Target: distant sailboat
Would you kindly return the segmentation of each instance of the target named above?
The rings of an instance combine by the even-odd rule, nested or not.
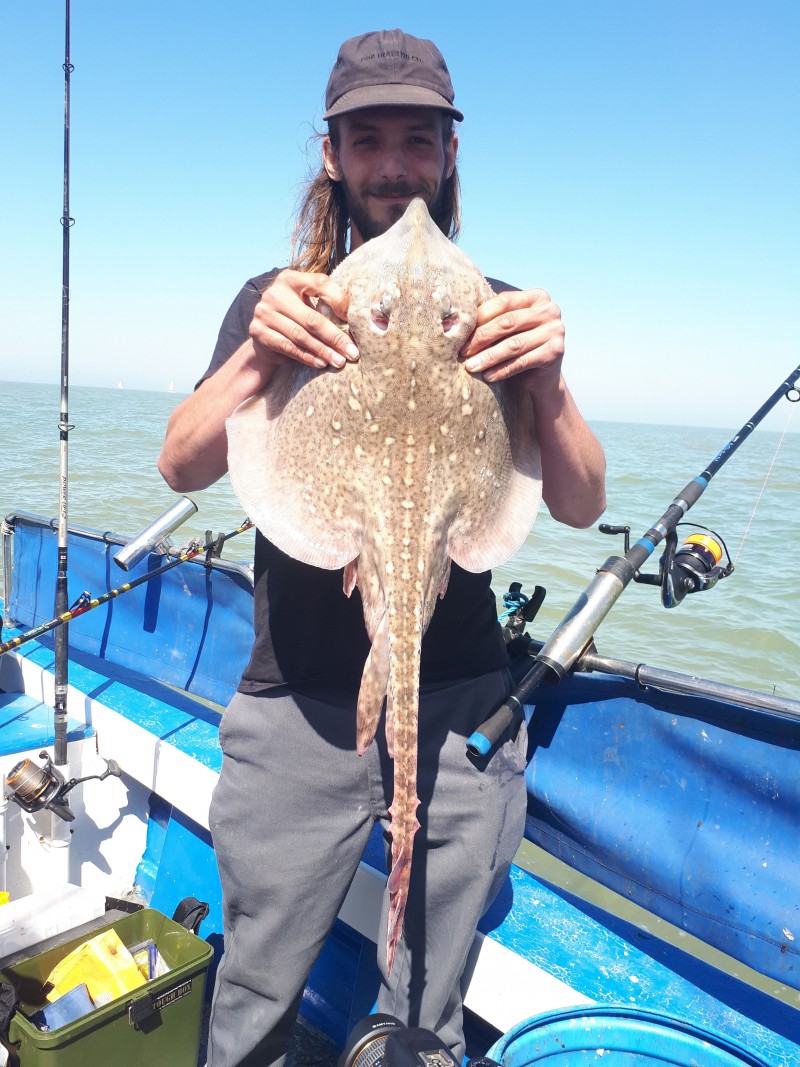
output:
[[[175,391],[174,380],[170,380],[167,391],[170,393],[174,393]]]
[[[122,389],[124,388],[123,381],[120,379],[117,384],[117,389]]]

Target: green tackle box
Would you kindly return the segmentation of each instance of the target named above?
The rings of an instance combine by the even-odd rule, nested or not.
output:
[[[112,928],[127,947],[150,939],[171,970],[141,987],[52,1030],[42,1030],[29,1020],[44,1004],[43,986],[54,967],[86,938],[86,933],[28,958],[17,961],[0,970],[0,980],[15,988],[20,1002],[9,1024],[9,1042],[17,1054],[8,1061],[21,1067],[197,1067],[207,971],[213,954],[213,947],[187,929],[153,909],[143,909],[110,921],[92,933]]]

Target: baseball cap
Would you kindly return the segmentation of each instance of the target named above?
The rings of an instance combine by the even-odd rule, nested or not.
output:
[[[369,107],[392,106],[414,106],[437,107],[462,122],[463,114],[453,106],[454,92],[449,72],[442,54],[432,41],[415,37],[397,29],[370,32],[347,40],[341,46],[327,85],[323,119],[327,120],[335,116]]]

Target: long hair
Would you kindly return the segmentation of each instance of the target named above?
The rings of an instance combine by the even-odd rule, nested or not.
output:
[[[330,274],[347,256],[347,239],[350,222],[343,185],[329,177],[324,165],[320,164],[318,171],[308,179],[303,190],[292,239],[292,270]],[[460,184],[456,164],[451,175],[443,184],[441,214],[436,221],[447,237],[455,241],[460,231],[461,212],[460,197]],[[452,117],[446,115],[443,120],[443,139],[446,144],[454,136],[454,123]],[[333,148],[338,148],[338,129],[335,119],[330,119],[329,134]],[[324,134],[317,134],[320,143]]]

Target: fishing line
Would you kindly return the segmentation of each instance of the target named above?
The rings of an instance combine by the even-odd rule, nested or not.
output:
[[[774,455],[767,471],[757,499],[741,540],[740,544],[733,561],[735,567],[758,510],[768,482],[783,445],[784,440],[794,415],[794,408],[790,408],[784,429],[779,439]],[[794,398],[787,393],[787,397],[793,404],[800,398],[800,394]]]

